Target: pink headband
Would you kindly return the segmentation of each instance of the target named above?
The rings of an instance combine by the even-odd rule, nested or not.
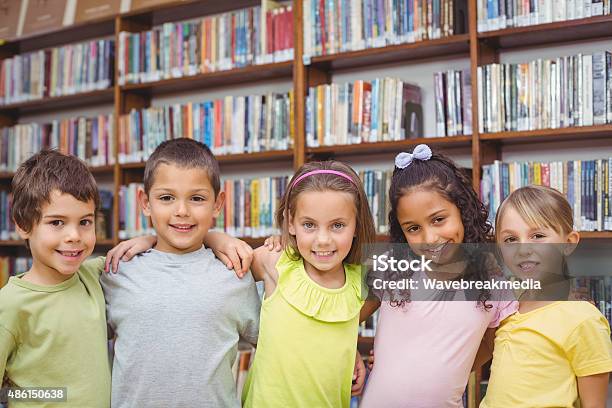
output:
[[[290,185],[290,189],[294,187],[302,180],[307,177],[318,174],[331,174],[339,176],[344,178],[348,180],[356,186],[357,186],[355,182],[351,177],[344,173],[339,171],[328,169],[322,169],[318,170],[314,170],[301,175]]]

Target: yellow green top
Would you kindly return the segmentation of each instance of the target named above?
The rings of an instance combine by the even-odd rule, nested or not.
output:
[[[261,309],[259,339],[254,361],[247,378],[243,393],[244,407],[349,407],[350,403],[352,379],[356,350],[359,313],[363,303],[361,269],[359,265],[344,265],[346,283],[341,288],[331,289],[320,286],[307,275],[302,260],[294,261],[284,252],[276,264],[279,279],[274,293],[263,301]]]

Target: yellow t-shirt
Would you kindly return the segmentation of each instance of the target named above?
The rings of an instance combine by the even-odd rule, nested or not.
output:
[[[243,390],[243,404],[245,408],[271,407],[314,408],[348,408],[350,404],[352,379],[356,351],[359,314],[363,302],[361,269],[359,265],[344,265],[346,282],[342,288],[332,289],[320,286],[307,275],[302,260],[293,261],[284,252],[275,266],[279,275],[276,289],[273,294],[262,302],[259,335],[256,353]]]
[[[587,302],[576,302],[565,301],[552,303],[538,309],[525,313],[517,313],[507,318],[497,330],[490,378],[485,399],[481,402],[480,408],[535,407],[574,407],[578,399],[578,394],[576,377],[588,376],[612,371],[612,347],[609,323],[596,307]]]
[[[63,408],[109,408],[111,380],[107,343],[107,331],[104,296],[98,279],[104,264],[104,257],[84,262],[74,275],[60,284],[48,286],[37,285],[16,277],[11,277],[8,284],[0,290],[0,377],[5,373],[11,385],[18,387],[66,387],[67,400],[63,402],[11,402],[10,407]]]

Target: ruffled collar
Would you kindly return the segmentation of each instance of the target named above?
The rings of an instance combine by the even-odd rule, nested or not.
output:
[[[345,285],[341,288],[333,289],[322,287],[311,279],[306,272],[302,259],[295,261],[290,258],[287,252],[283,252],[276,265],[279,275],[277,287],[284,299],[295,308],[302,313],[317,320],[327,322],[344,322],[353,319],[360,311],[366,297],[367,293],[362,293],[363,284],[360,265],[344,264],[345,276]]]

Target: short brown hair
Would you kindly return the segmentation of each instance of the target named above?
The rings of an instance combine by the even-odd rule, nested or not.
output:
[[[51,192],[55,190],[71,195],[79,201],[86,202],[93,200],[97,211],[100,201],[96,182],[86,164],[76,157],[63,154],[55,150],[43,150],[26,160],[18,169],[13,178],[12,183],[13,202],[11,211],[14,222],[24,231],[31,232],[33,226],[40,221],[42,214],[42,208],[44,204],[49,204]]]
[[[320,192],[327,191],[345,192],[352,195],[355,203],[357,221],[356,226],[356,236],[345,262],[353,264],[360,264],[364,244],[372,244],[375,240],[375,229],[369,205],[360,179],[351,167],[343,163],[335,161],[325,161],[323,162],[312,162],[305,164],[297,170],[282,199],[276,214],[276,220],[282,234],[284,242],[289,254],[294,257],[300,258],[295,237],[289,234],[289,219],[295,215],[296,205],[298,196],[303,192],[316,191]],[[333,170],[346,174],[352,181],[334,174],[318,174],[304,178],[295,185],[291,184],[304,174],[317,170]]]
[[[172,164],[182,168],[200,168],[206,170],[210,182],[214,190],[215,196],[219,195],[220,187],[220,174],[218,162],[208,147],[205,145],[192,139],[184,138],[179,138],[162,142],[155,150],[146,162],[144,178],[144,189],[147,196],[154,182],[155,171],[162,164]]]

